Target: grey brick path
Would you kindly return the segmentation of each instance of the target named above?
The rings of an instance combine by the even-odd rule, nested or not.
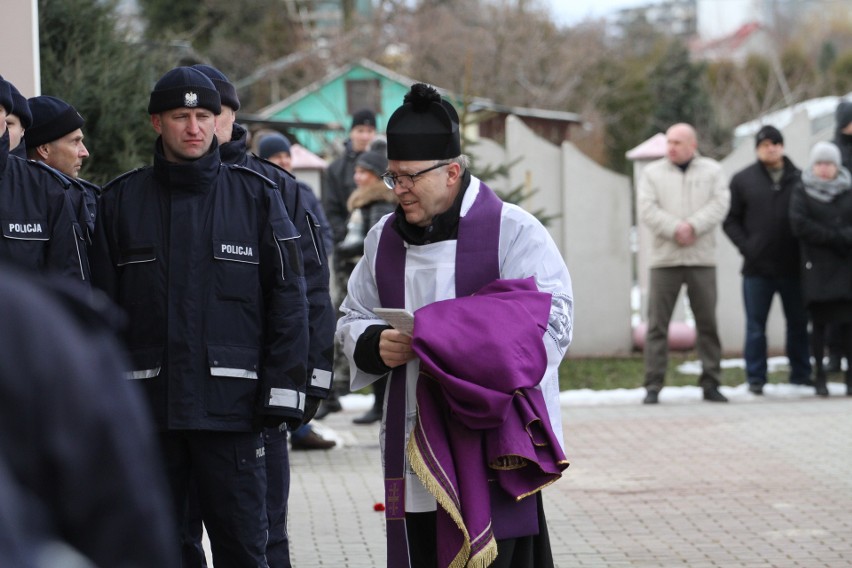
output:
[[[694,401],[648,407],[637,404],[609,406],[563,406],[568,458],[572,463],[562,480],[545,490],[545,504],[557,567],[572,567],[852,567],[852,398],[837,396],[822,401],[808,396],[797,399],[755,398],[723,405]],[[292,480],[290,524],[293,567],[369,568],[384,565],[384,530],[382,513],[373,512],[373,504],[383,500],[377,426],[355,426],[350,423],[360,410],[333,414],[323,422],[340,437],[342,447],[328,452],[291,452]]]

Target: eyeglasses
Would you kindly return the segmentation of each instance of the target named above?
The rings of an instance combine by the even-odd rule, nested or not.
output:
[[[397,175],[390,172],[386,172],[381,176],[384,183],[388,189],[394,189],[400,182],[403,178],[407,178],[410,183],[405,185],[412,186],[416,183],[416,178],[426,173],[444,166],[450,165],[451,162],[442,162],[417,172],[410,174],[401,174]]]

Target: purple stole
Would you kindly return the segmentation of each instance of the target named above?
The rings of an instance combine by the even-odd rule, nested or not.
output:
[[[490,188],[480,183],[479,193],[468,214],[460,218],[456,253],[455,270],[456,297],[467,296],[500,277],[499,262],[499,242],[502,202]],[[388,568],[410,568],[405,523],[404,495],[406,364],[393,370],[387,385],[388,397],[386,412],[385,445],[385,491]],[[389,220],[385,223],[378,245],[376,268],[377,287],[382,307],[405,308],[405,265],[406,249],[403,241]],[[443,514],[439,506],[438,515]]]

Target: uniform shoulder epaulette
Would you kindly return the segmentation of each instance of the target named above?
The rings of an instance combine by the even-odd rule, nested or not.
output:
[[[76,178],[76,181],[85,187],[93,191],[96,195],[100,195],[102,188],[96,184],[84,179]]]
[[[71,186],[72,182],[63,174],[59,171],[43,162],[35,160],[29,160],[28,158],[27,163],[31,164],[35,167],[39,168],[50,174],[54,178],[61,183],[64,188],[67,189]]]
[[[222,164],[233,171],[240,172],[240,173],[257,177],[265,181],[271,188],[278,189],[278,184],[266,176],[258,172],[247,167],[235,164],[227,163]]]
[[[100,191],[102,193],[106,192],[112,187],[126,178],[139,172],[146,169],[150,168],[150,166],[143,166],[126,172],[118,176],[104,185],[102,187]]]

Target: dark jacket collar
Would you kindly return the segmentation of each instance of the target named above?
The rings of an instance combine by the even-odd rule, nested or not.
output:
[[[217,177],[221,161],[217,141],[214,135],[210,150],[204,155],[198,159],[190,162],[180,163],[169,162],[164,156],[161,137],[158,137],[155,143],[154,162],[154,176],[157,181],[170,190],[201,192],[207,191]]]
[[[785,155],[783,158],[783,174],[781,178],[781,185],[785,185],[789,178],[798,176],[802,173],[796,165]],[[766,176],[771,178],[767,167],[759,160],[757,160],[757,165]]]
[[[234,122],[231,140],[228,142],[219,146],[219,151],[222,163],[234,164],[245,166],[247,161],[247,130]]]
[[[457,239],[461,207],[464,196],[471,180],[471,173],[465,169],[462,180],[460,190],[451,207],[445,212],[435,216],[431,225],[427,227],[421,227],[410,224],[405,220],[405,216],[401,206],[397,206],[395,213],[395,227],[406,242],[416,245],[420,245],[448,240]]]
[[[5,170],[9,154],[9,148],[10,144],[8,128],[1,137],[0,135],[0,176]]]

